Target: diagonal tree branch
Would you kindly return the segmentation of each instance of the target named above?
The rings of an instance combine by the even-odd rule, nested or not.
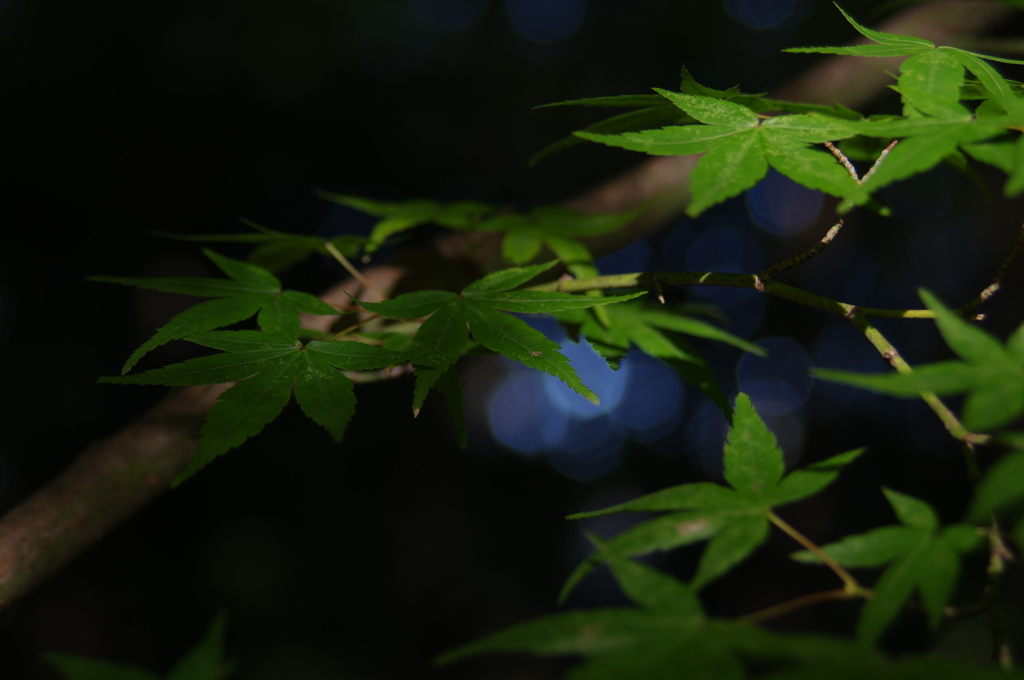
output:
[[[192,456],[204,416],[226,386],[182,389],[123,430],[87,449],[64,473],[0,519],[0,612],[13,604],[166,489]],[[694,156],[655,158],[566,203],[585,213],[625,212],[643,206],[641,215],[619,232],[593,239],[588,244],[596,254],[608,253],[637,238],[650,233],[681,214],[689,199],[688,177],[697,160]],[[835,57],[824,60],[771,95],[777,98],[827,104],[838,102],[857,109],[884,91],[899,61]],[[974,35],[1004,18],[1013,10],[994,2],[942,2],[913,7],[880,27],[883,31],[921,36],[945,45]],[[443,258],[486,271],[497,266],[500,249],[483,234],[458,234],[440,238],[435,246]],[[381,290],[391,290],[404,271],[395,267],[379,267],[363,273]],[[352,279],[324,295],[329,301],[343,291],[358,292],[360,285]]]

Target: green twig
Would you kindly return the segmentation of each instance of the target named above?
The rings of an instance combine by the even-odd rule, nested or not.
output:
[[[932,392],[921,392],[920,396],[936,414],[953,437],[965,445],[965,460],[970,474],[977,475],[977,465],[974,459],[973,445],[987,443],[991,439],[990,435],[974,433],[963,426],[953,412]],[[901,356],[894,346],[859,312],[846,317],[856,327],[896,371],[906,375],[914,371]]]
[[[690,286],[697,285],[748,288],[758,290],[758,275],[709,272],[651,272],[592,277],[580,279],[565,279],[532,287],[528,290],[570,292],[578,293],[593,290],[636,288],[659,290],[665,286]],[[771,281],[764,284],[762,292],[844,317],[849,317],[856,314],[873,317],[928,319],[934,319],[934,313],[926,309],[886,309],[859,307],[778,282]]]

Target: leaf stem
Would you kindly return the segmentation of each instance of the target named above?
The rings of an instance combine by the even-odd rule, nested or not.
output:
[[[769,509],[767,515],[770,521],[814,555],[833,571],[845,583],[842,591],[851,597],[864,595],[866,591],[849,572],[828,555],[819,547]]]
[[[351,263],[336,247],[331,241],[325,241],[324,246],[328,251],[346,270],[350,274],[365,288],[377,296],[379,302],[386,299],[384,295],[376,289],[370,281],[364,277],[362,273],[356,268]]]
[[[933,319],[934,313],[926,309],[882,309],[861,307],[832,299],[795,287],[773,281],[763,282],[758,275],[705,272],[652,272],[593,277],[582,279],[564,279],[532,287],[528,290],[567,292],[629,288],[655,289],[659,286],[672,285],[700,285],[750,288],[807,306],[829,312],[847,319],[865,336],[893,368],[905,375],[913,371],[893,345],[868,321],[867,317]],[[933,392],[924,392],[919,395],[938,416],[951,435],[966,445],[965,461],[971,474],[977,475],[977,466],[973,458],[973,445],[988,443],[992,436],[972,432],[966,429],[951,410]]]
[[[781,616],[808,606],[822,602],[836,600],[849,599],[856,596],[843,588],[808,594],[740,617],[736,620],[748,623],[757,623]]]

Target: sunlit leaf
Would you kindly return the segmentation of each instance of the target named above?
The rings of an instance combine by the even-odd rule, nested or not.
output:
[[[122,368],[122,374],[126,373],[149,351],[172,340],[230,325],[246,319],[259,312],[258,322],[265,332],[294,336],[300,329],[299,312],[323,315],[337,314],[335,309],[312,296],[298,291],[282,291],[278,279],[261,267],[224,257],[212,251],[204,249],[204,253],[230,278],[225,280],[187,277],[146,279],[115,277],[92,277],[92,280],[117,283],[177,293],[220,298],[200,303],[180,313],[167,322],[157,333],[134,352]]]
[[[721,99],[704,96],[698,96],[673,92],[656,88],[657,92],[685,112],[700,122],[711,125],[736,126],[743,128],[751,128],[757,126],[759,119],[749,108]]]
[[[500,270],[492,273],[470,284],[463,289],[462,294],[477,294],[507,291],[522,285],[544,272],[552,268],[557,262],[553,261],[541,264],[523,267],[517,267]]]
[[[707,482],[701,482],[671,487],[606,509],[571,515],[569,519],[578,519],[625,511],[667,511],[671,513],[637,525],[606,541],[598,541],[599,549],[593,553],[570,575],[560,595],[560,602],[598,565],[613,558],[641,555],[709,539],[691,586],[697,590],[725,573],[755,550],[767,538],[770,507],[795,501],[815,493],[834,480],[838,471],[857,457],[862,450],[851,451],[818,463],[794,473],[796,482],[786,482],[782,453],[746,395],[741,393],[737,398],[733,422],[724,451],[726,478],[733,488]]]
[[[470,325],[474,338],[486,347],[526,366],[540,370],[560,379],[576,392],[596,405],[599,401],[598,396],[585,386],[565,356],[560,353],[558,345],[517,318],[500,312],[484,303],[466,301],[466,305]]]
[[[279,414],[289,399],[294,385],[297,400],[304,413],[327,430],[335,441],[340,441],[356,406],[351,382],[340,370],[372,370],[408,361],[407,355],[356,342],[314,341],[305,346],[284,337],[250,331],[215,331],[188,337],[193,342],[224,350],[224,353],[195,359],[135,375],[101,379],[100,382],[176,385],[194,385],[241,381],[223,393],[207,415],[195,455],[174,483],[179,484],[216,458],[258,433]]]

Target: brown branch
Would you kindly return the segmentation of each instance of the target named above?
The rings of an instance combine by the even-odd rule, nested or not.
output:
[[[91,446],[60,476],[9,512],[0,521],[0,612],[28,593],[125,519],[170,487],[170,482],[192,457],[206,413],[228,385],[182,388],[118,433]]]
[[[65,472],[0,518],[0,612],[4,611],[142,507],[168,489],[172,480],[192,458],[207,412],[230,384],[182,388],[118,433],[89,447]],[[390,290],[405,271],[401,268],[386,266],[369,270],[363,274],[377,289]],[[350,296],[362,296],[364,285],[352,278],[326,292],[322,299],[329,304],[352,301]],[[338,317],[303,315],[304,326],[327,332]],[[359,382],[368,382],[385,377],[376,373],[358,376]],[[398,366],[388,377],[401,374],[406,369]]]
[[[182,389],[151,411],[106,440],[92,446],[60,476],[0,519],[0,611],[6,609],[164,490],[192,456],[203,418],[224,386]],[[681,214],[689,200],[688,177],[697,160],[694,156],[655,158],[566,203],[585,213],[625,212],[644,206],[638,217],[618,233],[590,240],[589,245],[596,254],[607,253],[658,228]],[[779,99],[860,107],[884,91],[899,61],[835,57],[826,59],[771,95]],[[943,2],[913,7],[880,27],[884,31],[922,36],[944,45],[985,30],[1013,10],[998,3]],[[489,234],[461,233],[438,240],[437,251],[450,262],[486,270],[496,267],[499,243]],[[391,288],[404,271],[396,267],[378,267],[362,273],[381,291]],[[361,285],[351,280],[325,295],[326,302],[344,304],[349,301],[336,296],[343,290],[356,294]],[[307,321],[307,326],[327,331],[335,317],[318,317]],[[390,281],[390,286],[374,279],[375,275]]]

